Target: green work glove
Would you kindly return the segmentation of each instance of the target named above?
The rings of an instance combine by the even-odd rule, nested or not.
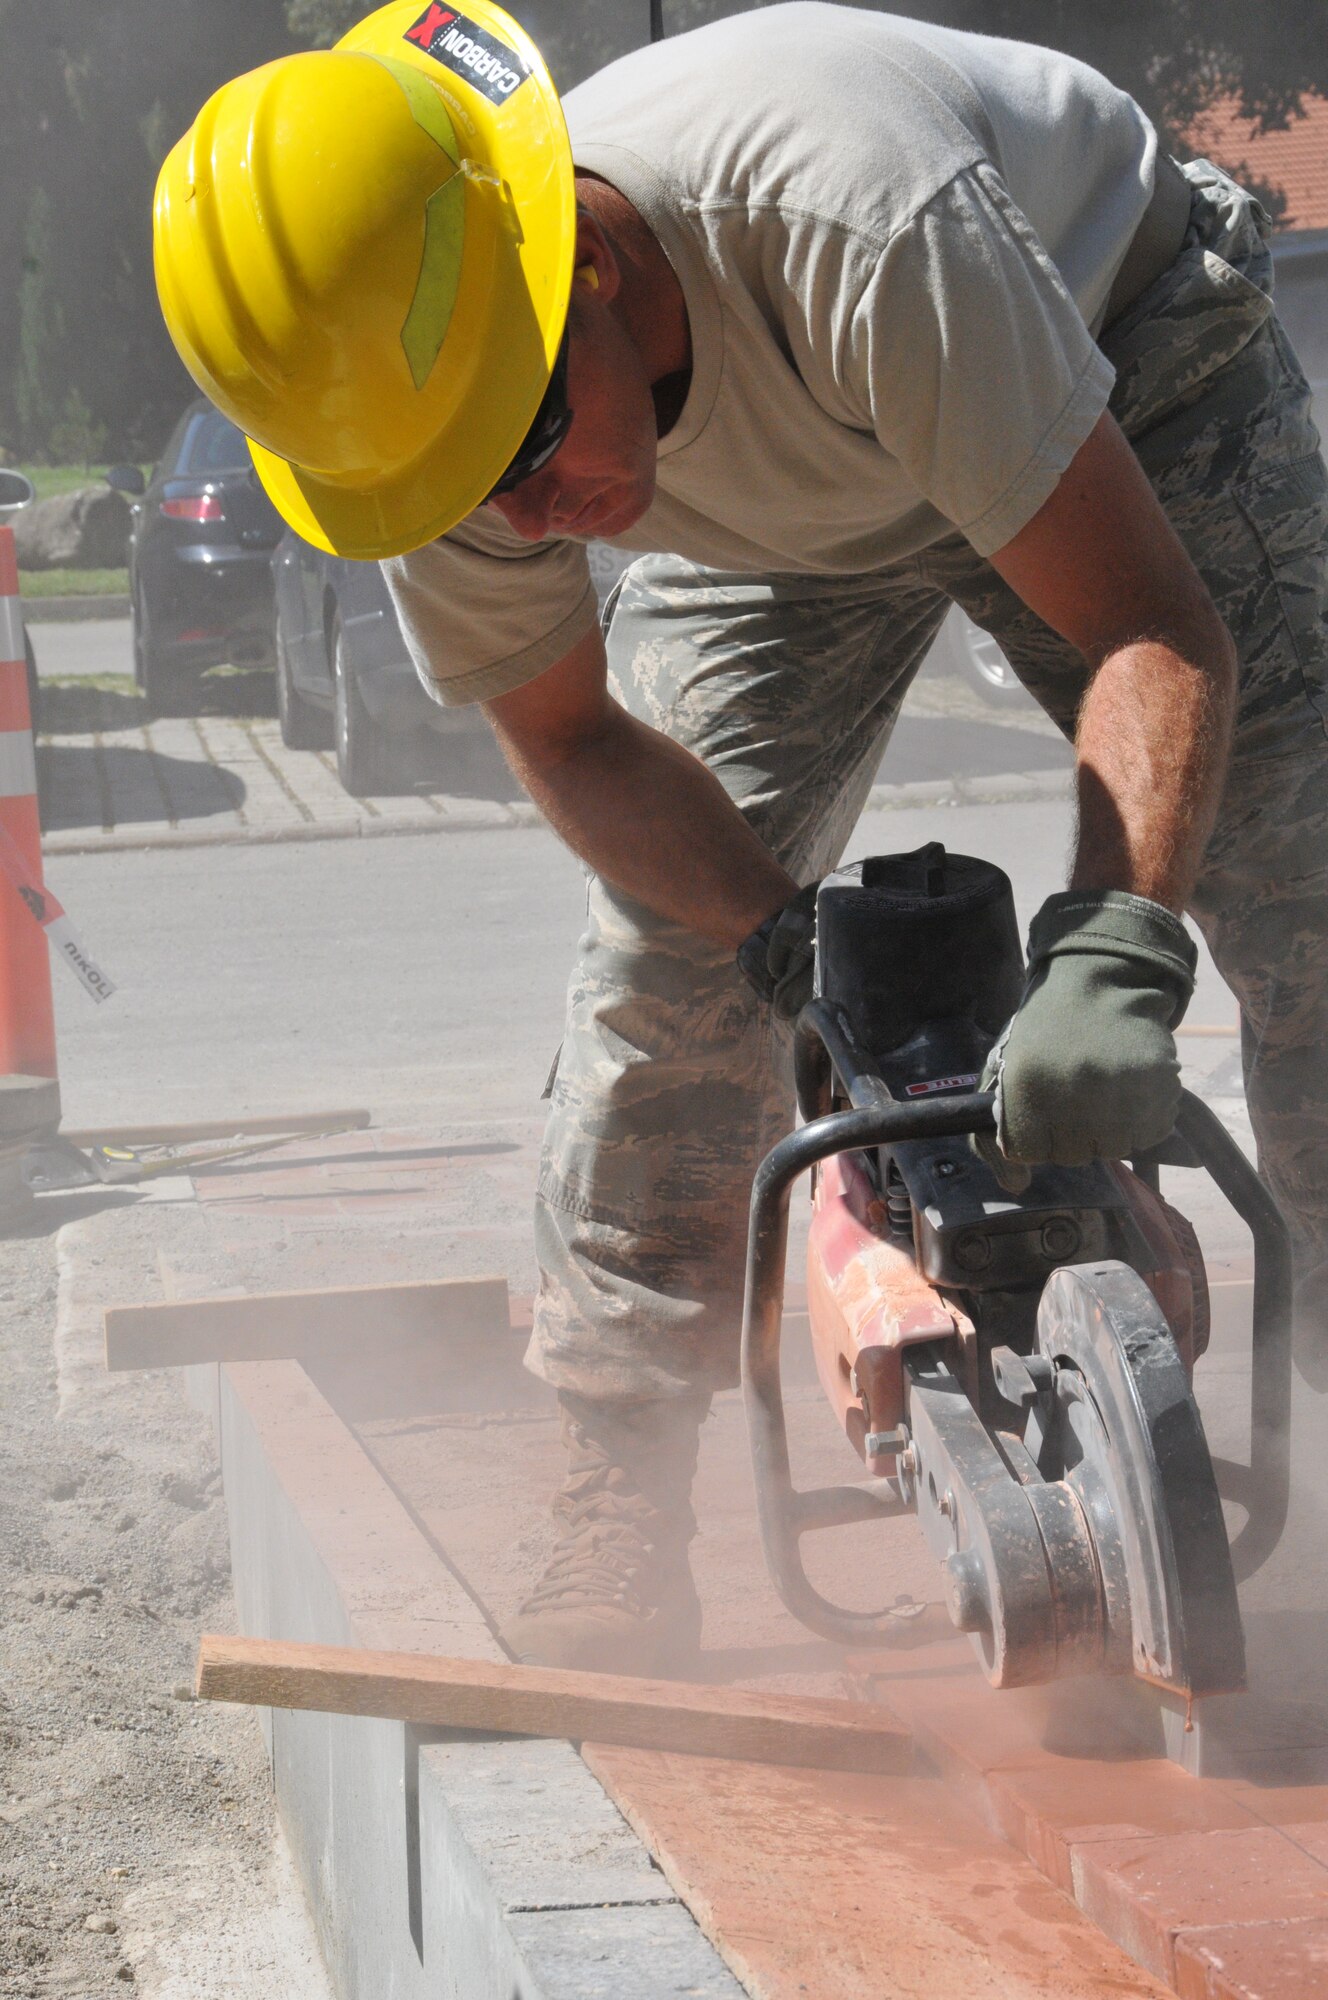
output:
[[[794,1020],[812,996],[815,943],[815,909],[819,882],[804,886],[784,908],[765,920],[738,948],[737,963],[747,981],[782,1020]]]
[[[989,1055],[981,1088],[995,1092],[996,1135],[976,1135],[973,1144],[1009,1190],[1022,1192],[1033,1164],[1081,1165],[1095,1158],[1124,1159],[1161,1143],[1172,1131],[1180,1100],[1179,1064],[1173,1037],[1193,991],[1197,952],[1180,919],[1155,902],[1120,891],[1068,892],[1050,896],[1030,926],[1027,981],[1019,1007]]]

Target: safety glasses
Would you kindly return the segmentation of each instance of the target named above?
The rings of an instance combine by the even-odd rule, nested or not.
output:
[[[547,388],[524,440],[504,473],[489,492],[488,499],[509,493],[548,464],[562,446],[570,429],[574,414],[567,401],[568,333],[565,329]]]

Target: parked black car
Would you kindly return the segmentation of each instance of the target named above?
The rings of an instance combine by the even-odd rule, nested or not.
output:
[[[348,793],[358,797],[407,789],[441,775],[447,757],[441,739],[475,728],[474,711],[440,708],[423,690],[407,650],[379,565],[334,557],[316,550],[288,527],[273,554],[277,704],[283,741],[294,749],[335,749],[339,777]]]
[[[430,698],[419,681],[378,564],[345,560],[320,552],[287,528],[271,560],[275,585],[277,703],[283,741],[291,748],[334,748],[342,784],[354,797],[401,790],[428,783],[444,785],[448,760],[463,738],[483,727],[475,708],[445,708]],[[591,566],[601,600],[630,559],[602,545],[591,545]]]
[[[135,678],[154,712],[165,715],[187,709],[199,673],[217,664],[269,667],[275,658],[271,553],[283,531],[281,519],[261,488],[242,432],[201,398],[184,412],[148,482],[135,466],[113,466],[108,482],[134,498],[129,567]]]

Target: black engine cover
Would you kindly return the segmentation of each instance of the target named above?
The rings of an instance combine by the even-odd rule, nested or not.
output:
[[[894,1093],[902,1098],[948,1087],[973,1088],[968,1079],[1017,1005],[1023,988],[1024,966],[1011,886],[1005,873],[985,860],[947,853],[942,843],[931,843],[911,854],[868,859],[825,878],[817,898],[816,991],[842,1004]]]
[[[843,1006],[891,1092],[899,1100],[975,1090],[990,1046],[1020,1002],[1024,965],[1010,880],[996,865],[930,843],[910,854],[870,858],[825,878],[817,899],[816,991]],[[1036,1168],[1027,1192],[1012,1197],[963,1139],[902,1143],[875,1163],[882,1192],[901,1182],[911,1207],[915,1252],[921,1273],[936,1284],[974,1292],[1039,1287],[1054,1268],[1066,1262],[1118,1258],[1132,1264],[1145,1250],[1119,1184],[1106,1165]]]

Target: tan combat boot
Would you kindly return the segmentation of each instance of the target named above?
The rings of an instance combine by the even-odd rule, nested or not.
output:
[[[637,1403],[595,1402],[563,1392],[563,1435],[569,1458],[568,1475],[551,1508],[561,1535],[546,1570],[501,1634],[513,1657],[528,1663],[624,1674],[678,1675],[694,1669],[702,1614],[686,1554],[697,1527],[689,1498],[708,1395]]]

